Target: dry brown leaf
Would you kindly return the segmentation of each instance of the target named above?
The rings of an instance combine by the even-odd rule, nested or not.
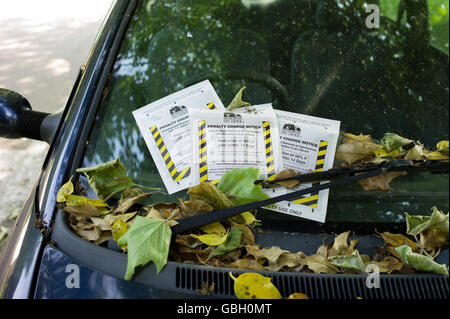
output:
[[[275,179],[281,179],[286,178],[293,177],[300,174],[296,171],[291,169],[286,169],[276,174]],[[296,186],[300,183],[298,182],[300,181],[292,179],[294,180],[290,180],[278,182],[276,184],[286,188],[291,188]]]
[[[350,255],[354,251],[357,244],[361,239],[354,239],[350,241],[350,245],[349,246],[347,242],[350,231],[348,231],[338,235],[334,240],[334,242],[330,245],[329,245],[327,257],[339,256],[346,255]]]
[[[180,199],[179,202],[179,215],[183,218],[193,216],[199,214],[213,211],[214,209],[212,206],[204,201],[200,200],[184,201]]]
[[[258,261],[251,257],[245,257],[237,260],[228,265],[228,267],[241,269],[256,270],[265,270],[265,267],[258,262]]]
[[[418,248],[417,244],[413,242],[413,241],[401,234],[395,234],[388,232],[383,232],[382,234],[378,233],[380,237],[384,240],[386,250],[394,256],[400,259],[400,255],[395,251],[395,248],[405,245],[406,245],[410,246],[413,252],[417,252]]]
[[[366,265],[370,264],[374,264],[378,266],[381,273],[389,273],[389,274],[395,271],[396,271],[400,272],[404,267],[404,265],[400,260],[396,258],[391,256],[387,256],[381,261],[374,261],[372,260],[368,262],[364,261]]]
[[[398,172],[389,172],[376,176],[357,181],[365,191],[374,191],[378,190],[383,191],[390,191],[394,190],[390,187],[390,182],[397,177],[407,175],[407,171],[402,171]]]
[[[306,256],[303,261],[306,266],[311,270],[316,273],[321,273],[334,274],[339,272],[339,268],[335,266],[329,262],[327,258],[321,255],[315,254],[316,255]]]

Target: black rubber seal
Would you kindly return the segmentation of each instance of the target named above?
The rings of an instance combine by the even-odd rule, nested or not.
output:
[[[27,110],[21,113],[18,119],[17,124],[17,129],[21,136],[24,137],[33,139],[38,140],[42,140],[40,129],[41,129],[41,125],[45,117],[51,114],[47,113]]]

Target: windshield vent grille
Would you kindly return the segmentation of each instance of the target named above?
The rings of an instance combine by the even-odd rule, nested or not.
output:
[[[447,299],[449,295],[449,278],[435,275],[380,275],[380,288],[366,288],[366,275],[339,275],[311,274],[258,272],[265,276],[271,277],[273,283],[285,297],[295,292],[301,292],[306,294],[312,299],[355,299],[359,297],[366,299]],[[190,291],[206,294],[211,296],[228,298],[234,296],[233,281],[229,275],[230,270],[235,277],[244,272],[230,269],[211,270],[207,267],[186,265],[182,267],[176,267],[176,274],[175,278],[176,288],[185,292]]]

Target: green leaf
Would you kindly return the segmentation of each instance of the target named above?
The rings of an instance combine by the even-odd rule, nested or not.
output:
[[[241,238],[244,231],[242,228],[232,228],[227,238],[224,243],[218,246],[212,251],[208,257],[208,259],[209,259],[215,256],[222,255],[244,246],[244,244]]]
[[[125,276],[125,280],[130,280],[134,274],[136,266],[145,265],[151,261],[154,261],[158,274],[167,262],[172,232],[169,226],[165,222],[164,220],[152,218],[148,218],[137,216],[132,225],[126,233],[119,238],[118,245],[121,247],[126,245],[128,253],[128,259],[127,268]]]
[[[381,141],[384,149],[385,151],[390,152],[403,146],[411,143],[415,141],[403,137],[393,133],[385,133]]]
[[[260,186],[253,184],[259,175],[259,170],[255,168],[247,168],[245,169],[234,169],[230,171],[225,173],[222,177],[217,187],[224,193],[230,197],[235,205],[240,205],[269,198],[269,196],[265,193],[262,190]]]
[[[439,264],[433,261],[430,257],[416,253],[413,253],[410,246],[404,245],[396,248],[395,249],[398,253],[405,264],[417,270],[422,271],[435,273],[449,276],[448,275],[448,270],[444,264]]]
[[[250,105],[250,103],[243,101],[242,98],[243,91],[244,91],[246,87],[245,86],[240,89],[226,109],[229,111],[233,110],[233,109]]]
[[[126,174],[126,169],[118,158],[114,160],[91,167],[77,169],[76,172],[84,174],[88,179],[89,184],[92,189],[100,199],[107,200],[113,195],[127,188],[134,186],[135,184]]]
[[[64,196],[72,194],[74,190],[74,187],[71,181],[73,177],[72,175],[70,179],[68,182],[61,186],[57,193],[57,202],[64,202],[66,201],[66,197]]]
[[[448,239],[449,229],[449,215],[441,212],[435,207],[433,207],[431,216],[424,216],[410,215],[405,213],[406,216],[407,234],[415,236],[429,229],[435,229],[446,233]]]
[[[341,268],[344,268],[354,270],[361,273],[364,273],[366,267],[357,250],[355,250],[349,255],[336,256],[328,257],[328,259],[332,264]]]

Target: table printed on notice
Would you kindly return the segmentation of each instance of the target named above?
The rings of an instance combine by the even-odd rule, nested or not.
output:
[[[279,171],[281,162],[281,154],[279,145],[278,124],[275,113],[267,114],[250,114],[231,112],[211,112],[195,109],[190,110],[192,143],[192,158],[193,184],[208,181],[216,184],[224,174],[236,168],[258,168],[260,173],[259,179],[275,179],[275,173]]]
[[[336,121],[294,113],[277,110],[274,111],[277,116],[280,129],[280,144],[284,169],[292,169],[300,173],[318,172],[330,169],[333,165],[339,131],[340,122]],[[267,208],[280,212],[320,222],[325,222],[328,202],[329,189],[326,189],[316,193],[308,194],[294,201],[284,201],[274,204]],[[315,182],[302,184],[290,189],[280,187],[266,190],[267,194],[272,197],[309,187],[321,182]]]
[[[225,109],[210,82],[207,80],[191,86],[145,106],[133,112],[133,114],[166,188],[169,194],[175,193],[191,186],[191,153],[190,122],[188,109],[203,109],[208,112],[215,111],[223,111]]]

